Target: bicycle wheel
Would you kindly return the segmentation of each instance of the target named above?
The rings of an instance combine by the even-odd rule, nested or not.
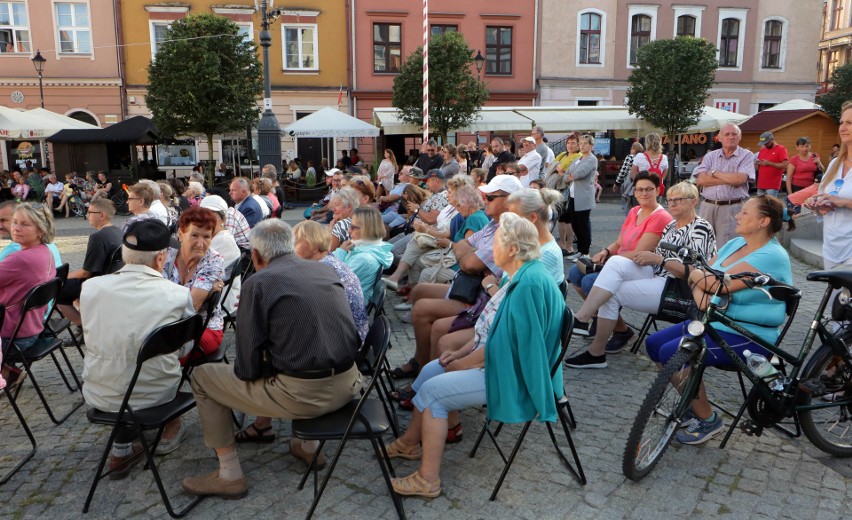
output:
[[[626,477],[637,482],[649,474],[665,452],[680,424],[680,418],[689,405],[693,396],[681,394],[672,383],[673,378],[680,372],[683,366],[692,362],[698,354],[679,350],[668,362],[659,373],[639,410],[630,432],[623,456],[622,469]],[[698,377],[695,371],[690,371],[682,376],[681,387],[689,387],[693,377]]]
[[[73,195],[68,199],[67,203],[69,206],[70,210],[74,215],[85,218],[86,213],[86,209],[85,205],[79,195]]]
[[[127,204],[127,194],[122,190],[121,190],[111,197],[111,199],[114,203],[116,207],[116,214],[120,215],[125,216],[130,214]]]
[[[803,381],[814,380],[825,386],[827,392],[822,396],[812,396],[808,394],[803,404],[809,404],[813,400],[826,400],[835,398],[841,401],[836,407],[799,411],[799,420],[803,431],[810,441],[819,449],[835,457],[852,457],[852,406],[848,402],[852,388],[852,368],[839,356],[834,353],[828,345],[821,345],[812,356],[803,372]]]

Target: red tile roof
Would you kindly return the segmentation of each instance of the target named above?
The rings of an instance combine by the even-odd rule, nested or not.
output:
[[[815,113],[820,113],[820,110],[781,110],[777,111],[763,111],[753,116],[745,122],[740,125],[742,132],[761,132],[772,131],[786,125]]]

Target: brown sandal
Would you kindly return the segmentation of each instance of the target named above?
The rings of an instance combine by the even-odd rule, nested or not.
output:
[[[440,479],[433,482],[427,481],[421,477],[417,470],[415,472],[403,478],[395,478],[391,480],[395,492],[400,495],[409,496],[420,496],[428,498],[433,498],[438,497],[441,493],[441,483]]]
[[[419,445],[408,445],[397,439],[385,447],[388,454],[389,458],[401,458],[409,460],[419,460],[422,455],[422,451]]]

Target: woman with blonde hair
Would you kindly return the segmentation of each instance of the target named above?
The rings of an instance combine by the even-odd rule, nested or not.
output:
[[[389,148],[384,150],[384,158],[380,164],[376,174],[378,187],[377,196],[381,196],[389,194],[393,188],[394,184],[394,177],[398,170],[398,165],[393,151]]]
[[[333,252],[334,256],[349,266],[359,279],[365,301],[370,301],[373,295],[373,290],[377,277],[381,275],[379,269],[388,269],[393,261],[392,244],[383,241],[385,233],[384,223],[377,209],[370,207],[361,207],[352,212],[350,228],[350,239],[344,242]]]
[[[645,151],[635,154],[630,175],[634,180],[639,171],[647,171],[651,173],[656,173],[660,179],[659,195],[663,196],[665,189],[664,183],[669,165],[668,160],[662,149],[662,145],[660,135],[656,133],[650,133],[645,136]]]

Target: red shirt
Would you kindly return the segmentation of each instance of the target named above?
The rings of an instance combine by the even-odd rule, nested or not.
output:
[[[757,181],[757,188],[765,190],[771,189],[776,190],[780,189],[783,175],[786,169],[769,166],[759,166]],[[788,159],[788,153],[785,147],[775,142],[772,148],[762,147],[757,155],[757,159],[764,160],[775,163],[782,163]]]
[[[790,158],[790,164],[794,165],[794,172],[791,181],[791,185],[799,187],[807,187],[814,183],[817,166],[814,161],[814,157],[818,157],[818,155],[811,153],[807,159],[802,160],[798,154]]]
[[[663,231],[667,224],[673,220],[671,216],[662,206],[658,206],[658,208],[640,224],[637,223],[640,206],[636,206],[630,210],[621,228],[621,246],[616,254],[621,254],[635,250],[641,237],[646,233],[652,233],[662,236]]]

